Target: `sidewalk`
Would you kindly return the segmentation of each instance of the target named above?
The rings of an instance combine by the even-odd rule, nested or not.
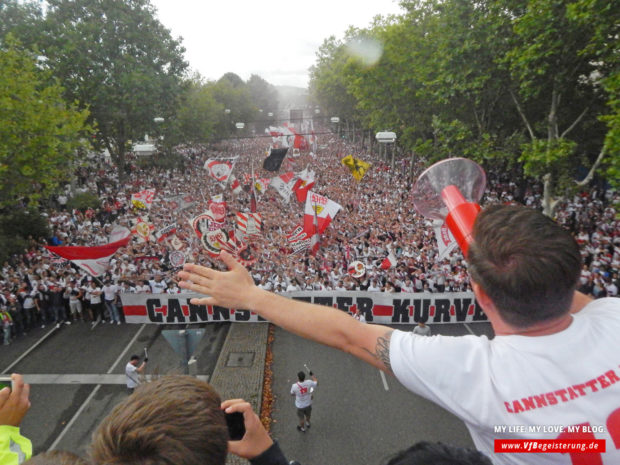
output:
[[[232,323],[211,377],[210,382],[220,394],[222,399],[237,398],[242,398],[251,403],[255,412],[259,413],[262,399],[264,368],[269,327],[269,323]],[[237,465],[245,465],[249,461],[229,454],[226,464]]]

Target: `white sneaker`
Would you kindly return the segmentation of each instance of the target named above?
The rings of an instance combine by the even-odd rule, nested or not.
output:
[[[57,330],[60,326],[60,323],[57,323],[56,326]]]
[[[41,324],[41,329],[44,329],[45,328],[45,324],[43,324],[42,326]]]
[[[121,322],[119,321],[117,321],[117,325],[121,325]]]
[[[71,322],[69,321],[65,321],[66,326],[67,325],[71,325]]]

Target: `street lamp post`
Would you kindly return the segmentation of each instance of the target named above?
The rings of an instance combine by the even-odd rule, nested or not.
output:
[[[160,128],[161,125],[165,122],[165,118],[159,116],[153,118],[153,122],[155,123],[157,128],[156,135],[156,142],[155,146],[157,150],[160,143],[163,139],[163,135],[161,135]]]
[[[338,137],[340,137],[340,119],[338,116],[334,116],[330,118],[331,123],[335,124],[336,125]]]
[[[395,133],[390,131],[381,131],[376,134],[376,140],[381,144],[385,144],[386,150],[387,148],[387,144],[394,144],[397,138]],[[391,160],[391,170],[394,171],[395,151],[393,145],[391,148],[392,155]],[[387,160],[387,151],[386,152],[386,162]]]

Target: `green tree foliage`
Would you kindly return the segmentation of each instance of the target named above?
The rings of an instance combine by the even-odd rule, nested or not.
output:
[[[258,113],[258,108],[254,105],[250,91],[246,83],[237,75],[233,73],[227,73],[215,83],[209,83],[208,87],[215,100],[224,110],[220,115],[218,123],[216,127],[216,134],[222,138],[229,137],[235,134],[236,130],[235,124],[239,122],[247,123],[256,120]]]
[[[48,0],[46,17],[42,26],[44,37],[39,45],[54,73],[64,85],[67,97],[90,109],[92,122],[96,122],[98,146],[107,148],[118,167],[119,176],[123,176],[128,141],[141,138],[143,134],[155,131],[153,117],[164,117],[171,127],[182,89],[181,80],[187,65],[183,58],[184,50],[178,40],[172,38],[169,31],[156,18],[154,9],[147,0]]]
[[[275,113],[278,108],[278,94],[276,88],[258,75],[252,74],[247,82],[247,87],[249,91],[254,107],[262,111],[262,116],[269,112],[273,112]]]
[[[89,114],[86,110],[78,111],[74,106],[64,103],[61,86],[52,81],[49,72],[42,70],[30,53],[23,49],[8,36],[4,43],[5,47],[0,50],[0,208],[6,208],[20,203],[35,204],[50,195],[61,182],[69,180],[78,149],[84,147],[84,138],[87,133],[85,122]]]
[[[407,12],[403,16],[375,22],[368,30],[348,30],[342,43],[331,36],[321,45],[311,72],[310,89],[313,99],[330,111],[352,116],[374,131],[392,129],[397,133],[399,144],[431,161],[447,157],[467,156],[504,171],[515,170],[533,178],[545,180],[546,212],[551,213],[558,197],[577,187],[576,173],[584,167],[593,168],[582,184],[588,181],[598,166],[612,179],[620,170],[619,143],[618,50],[620,10],[605,0],[406,0],[400,3]],[[363,36],[379,41],[384,49],[377,64],[366,66],[347,53],[346,41]]]
[[[46,240],[49,236],[48,219],[40,214],[36,209],[31,208],[29,209],[18,209],[10,210],[0,213],[0,245],[0,263],[3,263],[10,258],[13,254],[21,255],[31,247],[33,241]]]
[[[620,188],[620,133],[620,54],[618,53],[620,37],[620,10],[615,3],[604,0],[577,0],[567,5],[567,16],[580,26],[592,31],[581,53],[585,56],[594,57],[592,64],[596,68],[592,77],[598,81],[605,93],[607,110],[598,118],[607,125],[604,147],[600,154],[609,153],[601,162],[607,173],[607,178],[616,188]]]
[[[215,138],[215,131],[222,114],[224,114],[224,106],[216,101],[213,94],[213,86],[205,85],[199,76],[193,76],[195,77],[186,83],[185,90],[181,98],[177,116],[179,137],[183,142],[190,142],[205,143],[211,141]]]
[[[31,1],[24,2],[17,0],[3,0],[0,4],[0,41],[10,33],[19,40],[22,44],[29,45],[36,42],[39,32],[39,26],[42,16],[41,10],[37,2]]]

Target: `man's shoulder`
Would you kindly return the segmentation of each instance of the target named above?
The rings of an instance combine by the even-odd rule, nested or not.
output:
[[[573,314],[574,317],[581,318],[585,318],[601,316],[607,319],[611,319],[620,321],[620,297],[607,297],[596,299],[590,302],[579,311]]]

